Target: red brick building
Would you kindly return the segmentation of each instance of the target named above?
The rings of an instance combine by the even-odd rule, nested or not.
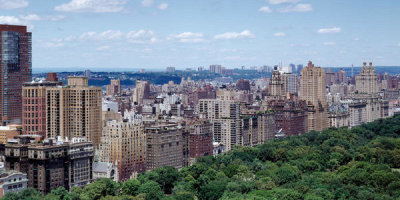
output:
[[[214,155],[213,154],[213,144],[212,146],[213,139],[212,128],[212,124],[205,121],[201,121],[203,122],[196,122],[193,124],[189,125],[189,133],[190,131],[189,140],[189,156],[191,160],[195,160],[197,157]]]
[[[46,87],[53,87],[61,84],[61,82],[58,82],[58,79],[55,73],[49,73],[47,79],[45,79],[50,81],[30,82],[23,83],[22,92],[22,129],[24,134],[37,135],[41,135],[43,138],[46,137]]]
[[[298,101],[278,100],[274,100],[269,102],[269,107],[273,109],[275,113],[275,128],[277,131],[282,130],[286,136],[297,135],[305,134],[308,130],[308,124],[307,107],[304,101]]]

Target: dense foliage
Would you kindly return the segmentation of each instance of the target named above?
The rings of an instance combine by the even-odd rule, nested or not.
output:
[[[343,128],[331,128],[321,132],[311,132],[302,136],[270,141],[265,144],[253,148],[247,147],[237,147],[233,150],[216,158],[212,157],[205,157],[198,159],[197,163],[178,172],[174,168],[166,167],[142,174],[135,180],[130,180],[123,183],[116,183],[106,179],[100,179],[84,188],[72,188],[70,192],[60,188],[43,197],[32,189],[27,189],[20,193],[7,193],[3,199],[66,199],[70,200],[87,199],[113,199],[117,200],[144,199],[188,200],[193,199],[232,199],[236,200],[247,199],[251,200],[266,199],[300,200],[345,199],[380,199],[391,200],[400,199],[400,115],[389,119],[380,120],[351,129]]]

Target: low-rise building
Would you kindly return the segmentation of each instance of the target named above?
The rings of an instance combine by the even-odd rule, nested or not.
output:
[[[93,180],[95,180],[101,178],[107,178],[117,182],[119,181],[119,178],[118,167],[114,164],[110,162],[94,162],[93,165]]]
[[[0,143],[5,144],[6,144],[8,139],[11,139],[16,137],[17,136],[21,135],[22,131],[22,126],[20,125],[9,125],[7,126],[0,126]]]
[[[4,196],[6,193],[11,192],[19,192],[28,187],[28,182],[27,175],[24,173],[16,171],[4,171],[0,173],[0,198]]]

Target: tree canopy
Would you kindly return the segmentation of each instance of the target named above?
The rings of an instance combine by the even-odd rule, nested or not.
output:
[[[330,128],[321,132],[312,132],[299,136],[288,137],[281,140],[272,140],[255,147],[236,146],[233,150],[217,157],[212,156],[199,158],[195,164],[180,170],[170,167],[163,167],[150,172],[140,174],[136,180],[131,180],[121,183],[117,183],[107,179],[99,179],[84,188],[73,188],[68,192],[63,188],[59,188],[44,196],[35,190],[30,188],[18,193],[8,193],[2,198],[6,200],[23,199],[43,199],[87,200],[110,199],[122,200],[135,199],[164,199],[168,200],[199,199],[209,200],[224,199],[245,200],[272,199],[295,200],[344,199],[378,199],[397,200],[400,194],[400,115],[387,119],[382,119],[351,129],[345,128]]]

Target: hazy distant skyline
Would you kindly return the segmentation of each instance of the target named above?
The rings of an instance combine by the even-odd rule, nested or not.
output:
[[[400,53],[400,1],[394,0],[379,1],[351,0],[223,0],[171,0],[57,0],[53,1],[37,0],[0,0],[0,23],[27,25],[29,31],[33,32],[33,68],[61,71],[72,67],[96,69],[119,68],[123,70],[132,68],[158,69],[170,66],[181,68],[203,66],[207,67],[211,64],[220,64],[229,68],[248,66],[273,65],[281,62],[286,65],[290,63],[306,64],[309,59],[319,66],[360,66],[364,60],[380,66],[400,65],[398,57]]]

